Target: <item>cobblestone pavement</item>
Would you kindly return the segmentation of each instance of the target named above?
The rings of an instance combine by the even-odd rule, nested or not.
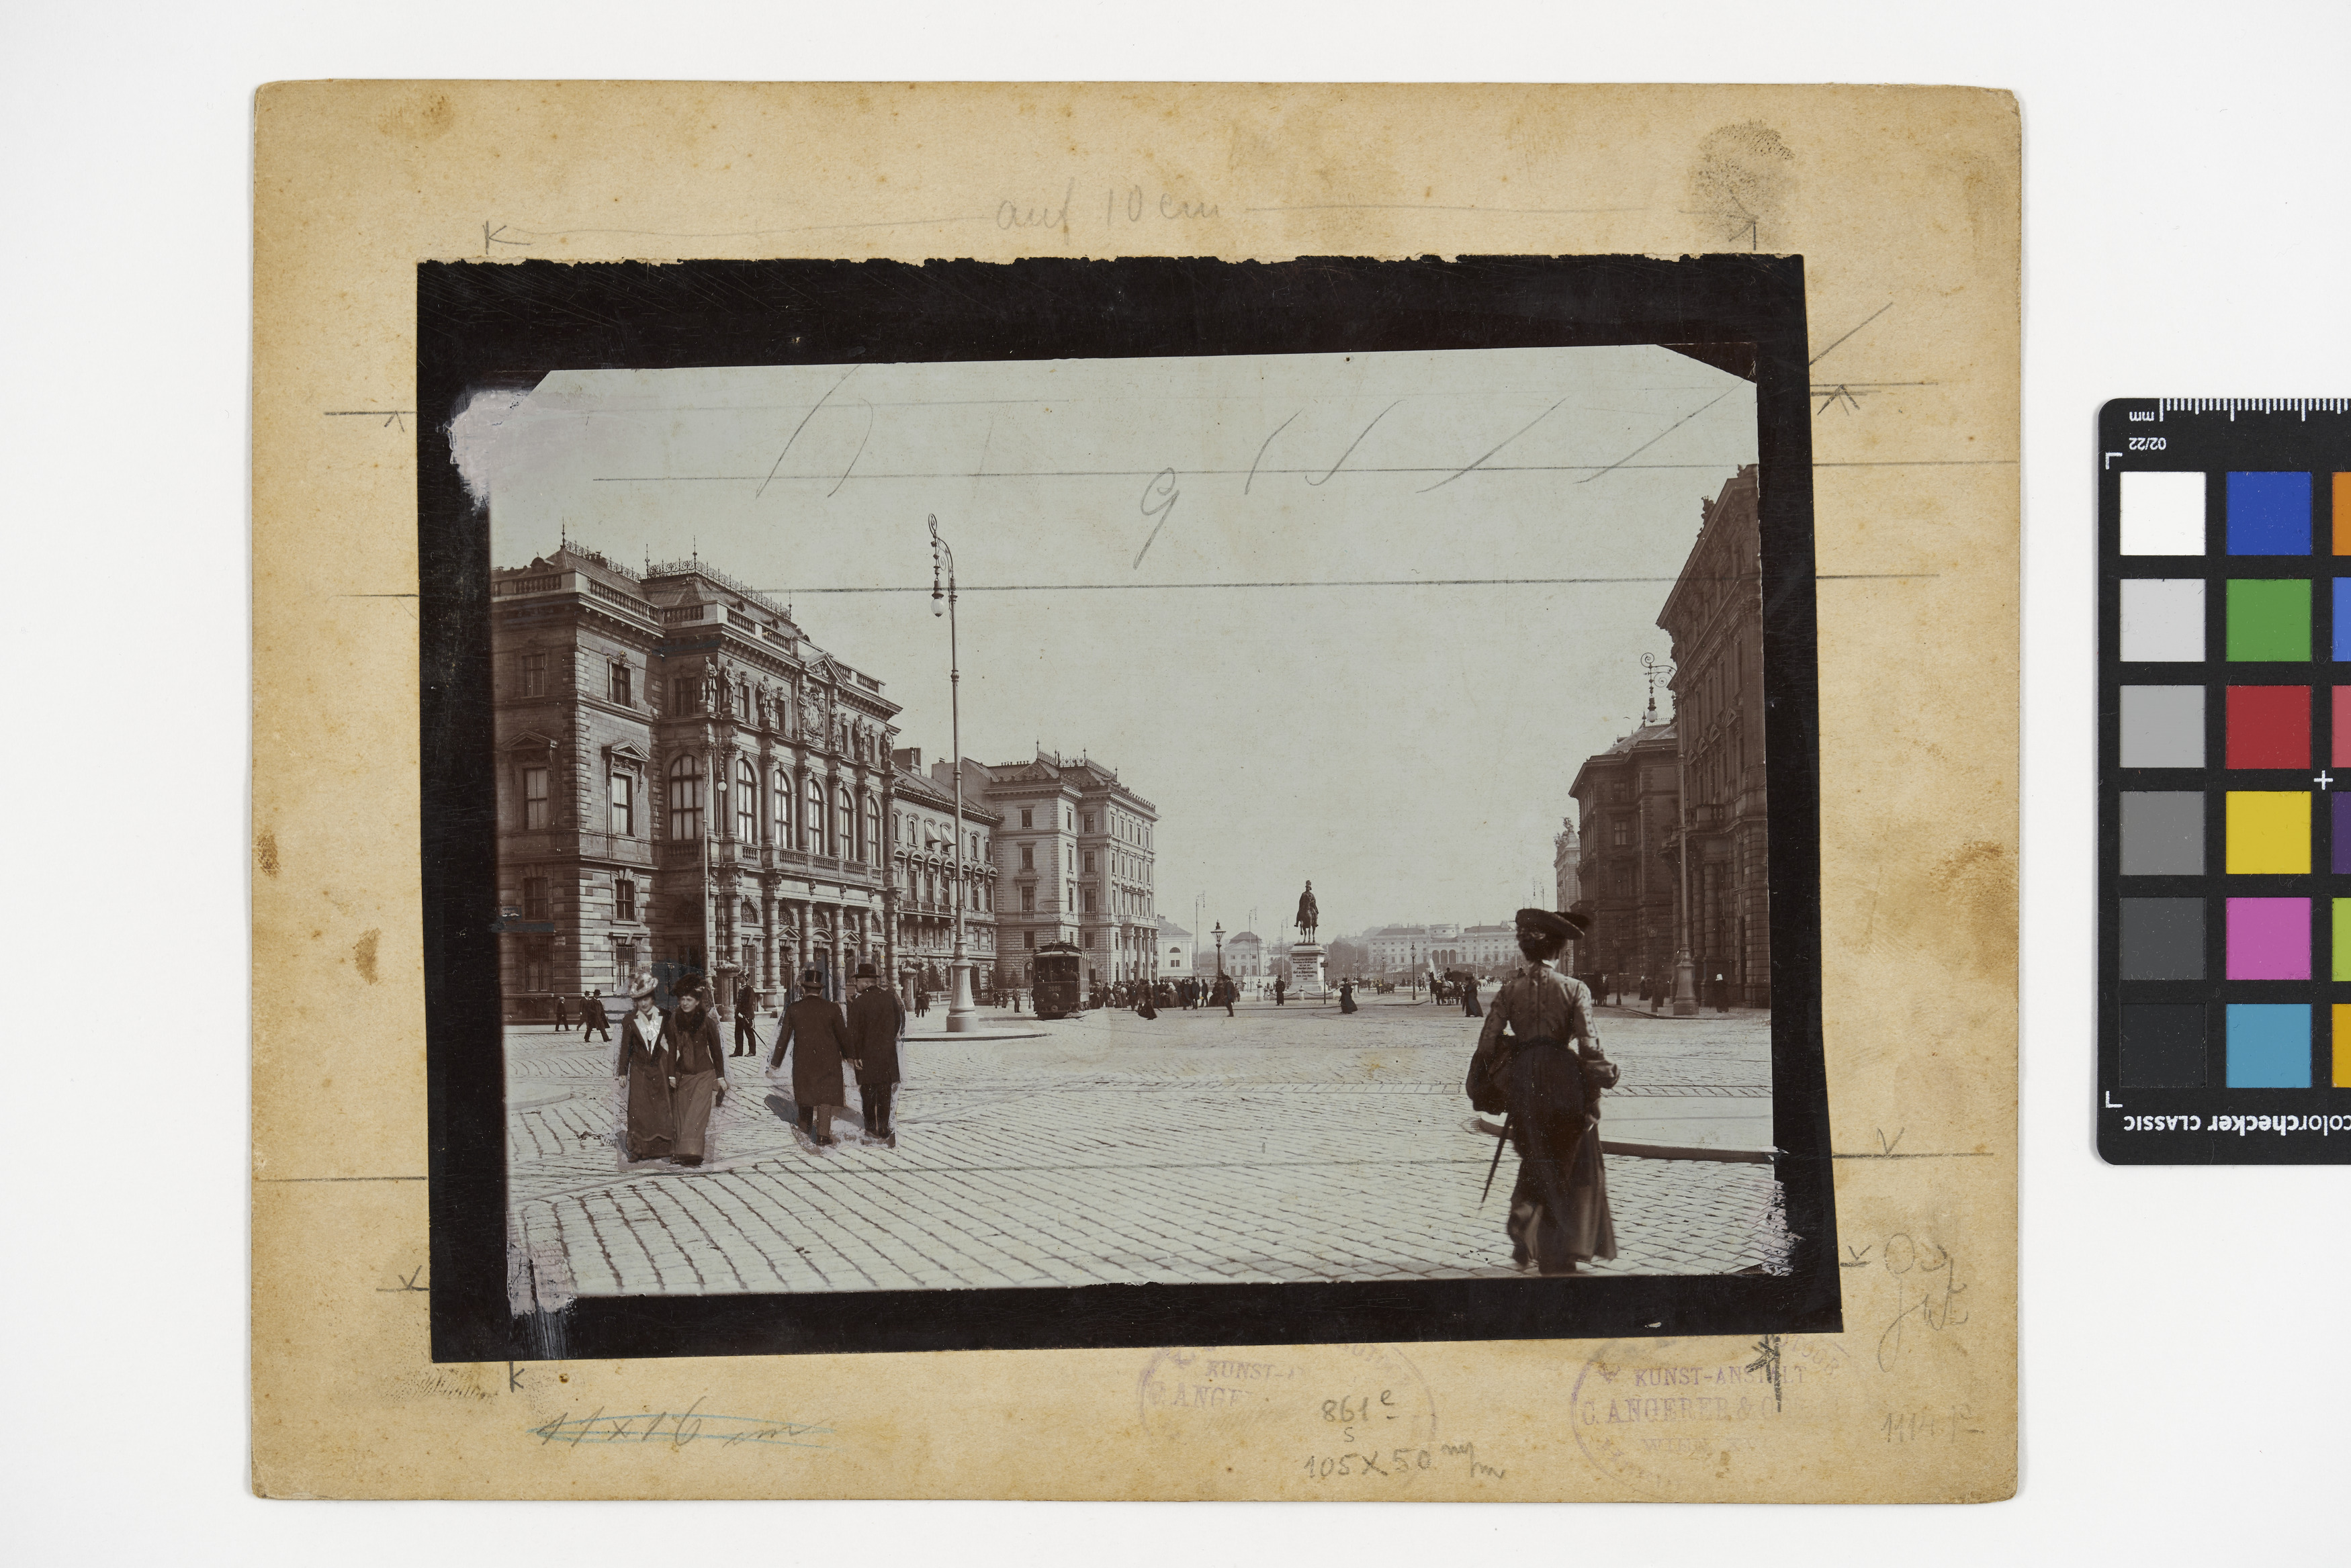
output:
[[[1046,1024],[1041,1039],[906,1044],[894,1149],[860,1146],[846,1117],[839,1147],[816,1154],[793,1138],[789,1089],[749,1058],[728,1063],[734,1088],[712,1123],[712,1162],[695,1171],[622,1161],[612,1046],[531,1027],[507,1033],[511,1217],[522,1296],[553,1306],[573,1295],[1517,1276],[1502,1227],[1514,1158],[1506,1152],[1492,1197],[1479,1202],[1494,1143],[1475,1130],[1460,1081],[1479,1025],[1452,1009],[1381,1001],[1347,1018],[1329,1007],[1165,1012],[1154,1022],[1110,1012]],[[1607,1156],[1605,1163],[1621,1255],[1596,1273],[1704,1273],[1776,1269],[1787,1247],[1770,1165]],[[1604,1009],[1600,1028],[1625,1079],[1611,1101],[1621,1108],[1696,1094],[1769,1109],[1769,1024],[1760,1014],[1667,1022]]]

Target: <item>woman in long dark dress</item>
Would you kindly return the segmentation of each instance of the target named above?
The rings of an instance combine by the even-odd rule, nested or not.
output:
[[[1465,978],[1461,984],[1465,1016],[1472,1018],[1483,1017],[1483,1013],[1479,996],[1479,982],[1473,976]]]
[[[708,990],[699,976],[679,981],[674,988],[679,1002],[664,1024],[660,1043],[670,1054],[672,1067],[674,1131],[672,1158],[681,1166],[699,1166],[705,1157],[707,1127],[715,1106],[723,1102],[726,1085],[724,1053],[716,1022],[707,1004]]]
[[[1342,1014],[1352,1014],[1358,1010],[1353,997],[1354,982],[1351,980],[1341,982],[1339,989],[1340,1002],[1340,1011]]]
[[[632,992],[636,1007],[623,1022],[614,1074],[626,1081],[624,1142],[626,1157],[632,1162],[665,1158],[671,1152],[675,1133],[671,1091],[674,1081],[674,1059],[664,1040],[666,1021],[654,1005],[655,984],[646,976]]]

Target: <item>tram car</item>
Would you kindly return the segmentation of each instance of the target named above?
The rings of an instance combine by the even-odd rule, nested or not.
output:
[[[1080,949],[1065,940],[1040,944],[1032,965],[1032,992],[1035,1015],[1041,1019],[1061,1018],[1078,1013],[1082,1008],[1082,968]]]

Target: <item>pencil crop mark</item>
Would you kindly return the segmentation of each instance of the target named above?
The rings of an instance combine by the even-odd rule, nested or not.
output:
[[[810,408],[787,441],[775,462],[755,493],[755,499],[758,498],[775,476],[790,448],[810,421],[855,372],[859,367],[853,366]]]
[[[1634,457],[1638,455],[1729,396],[1732,388],[1726,390],[1677,421],[1617,462],[1599,470],[1578,482],[1579,484],[1588,483],[1625,465]]]
[[[1423,488],[1418,493],[1425,493],[1449,483],[1481,466],[1506,447],[1540,423],[1564,403],[1567,398],[1562,397],[1540,414],[1468,464]]]
[[[1808,362],[1808,366],[1814,365],[1868,325],[1891,309],[1896,302],[1890,298],[1888,302],[1813,357]]]
[[[873,430],[876,417],[872,402],[860,399],[868,414],[868,421],[859,446],[841,476],[827,493],[827,499],[837,493],[847,481],[866,447]]]
[[[1274,439],[1303,412],[1302,408],[1284,421],[1269,434],[1253,461],[1244,486],[1244,494],[1249,494],[1256,474],[1266,452]]]
[[[1319,486],[1331,479],[1377,424],[1402,400],[1391,403],[1371,421],[1321,479],[1307,478],[1306,483],[1311,485]]]

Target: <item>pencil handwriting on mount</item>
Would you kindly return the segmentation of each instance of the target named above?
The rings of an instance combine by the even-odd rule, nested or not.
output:
[[[1219,218],[1220,204],[1212,199],[1163,191],[1152,194],[1141,183],[1104,187],[1101,210],[1105,228],[1117,228],[1159,222],[1177,223]],[[1069,180],[1056,204],[1052,199],[1006,197],[998,202],[994,215],[996,224],[1000,230],[1061,229],[1065,234],[1071,231],[1076,180]],[[1090,210],[1083,220],[1091,224]]]

